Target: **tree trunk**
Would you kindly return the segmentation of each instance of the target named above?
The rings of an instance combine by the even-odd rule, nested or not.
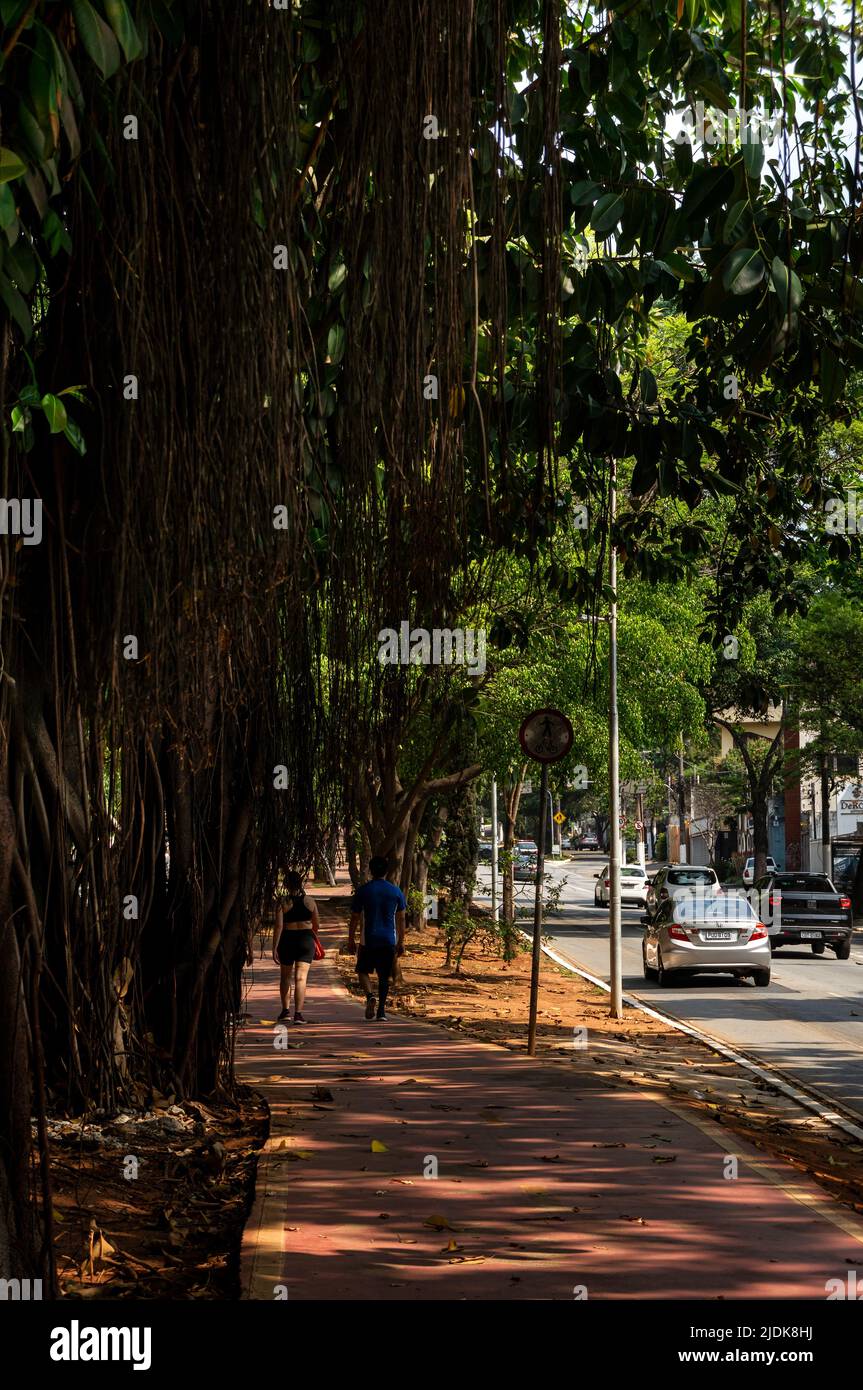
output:
[[[35,1225],[30,1200],[31,1105],[32,1101],[29,1061],[28,1015],[22,976],[22,966],[11,901],[11,878],[15,838],[14,814],[8,797],[0,789],[0,1060],[0,1249],[0,1278],[30,1278],[39,1276]]]

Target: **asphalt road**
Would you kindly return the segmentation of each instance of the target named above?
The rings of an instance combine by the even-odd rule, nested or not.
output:
[[[702,976],[663,989],[642,975],[640,909],[623,908],[623,988],[645,1002],[783,1070],[806,1085],[829,1095],[863,1115],[863,934],[856,932],[850,960],[838,961],[829,949],[820,958],[803,949],[781,948],[773,957],[771,985],[759,990],[749,980],[737,982],[728,976]],[[546,931],[558,953],[600,978],[608,980],[608,909],[592,905],[596,871],[608,861],[603,855],[584,852],[562,862],[546,860],[547,871],[555,881],[567,879],[560,898],[561,911],[547,920]],[[518,914],[532,921],[533,885],[517,885]],[[490,870],[482,869],[476,897],[483,902],[483,887],[490,884]]]

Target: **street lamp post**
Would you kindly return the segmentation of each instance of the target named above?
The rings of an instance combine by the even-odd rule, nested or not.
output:
[[[608,543],[609,587],[612,596],[609,617],[609,784],[610,816],[612,832],[610,839],[609,894],[610,1013],[616,1020],[623,1017],[622,984],[622,934],[620,888],[620,842],[619,736],[617,638],[618,610],[616,593],[617,585],[617,562],[614,533],[617,509],[617,465],[615,457],[609,459],[609,522]]]
[[[498,898],[498,824],[497,785],[496,778],[492,778],[491,787],[492,858],[491,865],[491,900],[492,918],[495,923],[499,921]]]

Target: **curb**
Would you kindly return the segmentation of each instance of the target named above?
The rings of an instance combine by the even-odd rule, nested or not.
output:
[[[748,1056],[709,1034],[658,1010],[640,1000],[637,995],[626,993],[622,996],[624,1003],[707,1045],[714,1051],[748,1070],[803,1107],[863,1143],[863,1130],[858,1114],[837,1105],[835,1101],[813,1088],[807,1088],[789,1080],[780,1070]],[[543,945],[542,952],[557,964],[610,994],[610,985],[583,968],[575,965],[552,949]],[[521,934],[528,940],[532,939],[530,934],[522,930]]]

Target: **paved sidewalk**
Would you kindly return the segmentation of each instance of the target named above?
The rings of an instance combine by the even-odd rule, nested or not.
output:
[[[330,960],[315,964],[305,1010],[312,1023],[287,1029],[288,1050],[273,1047],[278,1009],[277,969],[268,958],[249,970],[248,1022],[238,1044],[238,1075],[264,1093],[272,1110],[271,1135],[259,1166],[256,1201],[244,1235],[241,1276],[245,1298],[347,1300],[686,1298],[825,1298],[825,1281],[863,1266],[863,1225],[790,1168],[746,1146],[727,1131],[694,1123],[647,1094],[573,1074],[565,1061],[539,1063],[396,1014],[386,1023],[366,1022],[361,1005],[347,995]],[[345,938],[339,918],[324,921],[322,937],[329,950]],[[738,1157],[737,1180],[723,1178],[726,1153]]]

